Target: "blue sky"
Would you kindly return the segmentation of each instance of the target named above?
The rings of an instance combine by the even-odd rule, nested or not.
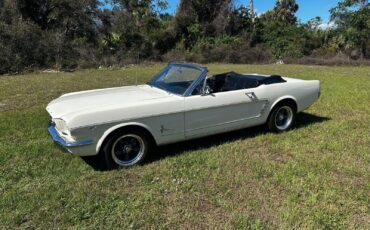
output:
[[[296,0],[299,6],[299,9],[296,15],[302,22],[306,22],[312,18],[319,16],[326,22],[330,20],[330,15],[329,10],[337,5],[340,0]],[[262,13],[274,7],[276,0],[254,0],[255,9],[257,13]],[[169,6],[167,10],[168,13],[174,13],[180,0],[168,0]],[[243,4],[244,6],[247,2],[249,6],[249,0],[234,0],[235,4],[238,5]]]

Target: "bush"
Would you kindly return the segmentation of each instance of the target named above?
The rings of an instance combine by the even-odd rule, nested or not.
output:
[[[190,51],[185,50],[182,46],[178,46],[177,49],[173,50],[169,52],[164,56],[164,60],[182,60],[194,62],[205,63],[223,62],[234,63],[267,63],[272,60],[272,56],[270,51],[264,46],[250,47],[249,42],[244,40],[240,37],[221,36],[217,38],[208,37],[200,39],[194,46]]]
[[[339,54],[333,55],[313,56],[298,58],[300,59],[286,58],[284,59],[284,63],[289,64],[294,64],[315,65],[322,65],[331,66],[350,65],[358,66],[363,65],[370,65],[370,60],[366,60],[366,59],[362,60],[358,59],[358,60],[351,59],[351,57],[346,55],[342,53],[337,53]]]
[[[42,31],[39,27],[29,22],[19,21],[11,25],[0,23],[0,45],[2,52],[0,59],[0,73],[17,73],[25,70],[43,67],[47,65],[48,55],[46,48],[43,44],[44,38]]]
[[[273,57],[269,49],[266,48],[262,46],[252,47],[247,46],[249,45],[244,45],[239,46],[234,46],[231,52],[229,52],[228,59],[225,61],[232,63],[242,63],[255,64],[270,63],[273,59]]]

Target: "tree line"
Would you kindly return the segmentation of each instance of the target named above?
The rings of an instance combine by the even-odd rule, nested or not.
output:
[[[293,0],[277,0],[273,9],[256,16],[248,6],[236,6],[232,0],[181,0],[175,14],[164,13],[168,5],[167,0],[107,0],[103,2],[98,0],[0,0],[0,74],[9,73],[17,73],[34,69],[51,68],[62,70],[118,65],[148,60],[153,61],[183,60],[195,62],[265,63],[281,60],[288,62],[306,61],[310,63],[318,63],[330,60],[343,60],[347,63],[366,63],[370,56],[370,5],[368,0],[342,0],[331,11],[331,24],[326,28],[322,28],[323,22],[319,16],[305,23],[300,22],[295,15],[300,6]]]

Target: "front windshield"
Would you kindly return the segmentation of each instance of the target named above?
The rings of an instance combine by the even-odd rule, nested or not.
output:
[[[199,69],[188,66],[176,65],[169,65],[155,78],[148,84],[150,85],[175,94],[183,95],[195,79],[203,72]]]

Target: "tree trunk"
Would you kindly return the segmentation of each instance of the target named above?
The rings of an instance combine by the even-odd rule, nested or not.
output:
[[[255,13],[254,12],[254,7],[253,0],[250,0],[250,13],[252,21],[254,22]]]

